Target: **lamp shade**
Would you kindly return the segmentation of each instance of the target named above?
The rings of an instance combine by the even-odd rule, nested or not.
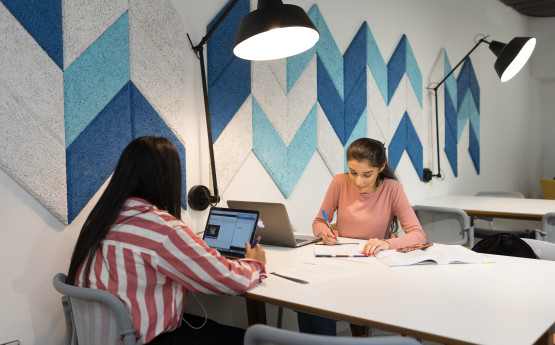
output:
[[[298,54],[311,48],[319,40],[319,32],[303,9],[297,6],[283,3],[279,0],[259,0],[258,6],[256,10],[248,14],[241,20],[237,32],[233,52],[237,57],[249,60],[270,60],[282,58]]]
[[[490,49],[497,57],[494,67],[502,82],[508,81],[518,73],[526,63],[530,57],[535,47],[536,39],[531,37],[516,37],[506,44],[496,41],[492,41],[490,44]]]

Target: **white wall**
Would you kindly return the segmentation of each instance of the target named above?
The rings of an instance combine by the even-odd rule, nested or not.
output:
[[[484,45],[472,54],[472,59],[481,89],[481,175],[476,174],[467,154],[461,154],[459,161],[459,178],[454,178],[444,154],[441,159],[446,180],[425,184],[419,181],[406,155],[402,158],[397,171],[411,202],[429,196],[451,193],[473,194],[479,190],[519,190],[530,196],[538,196],[537,179],[542,175],[555,176],[554,163],[544,164],[545,155],[554,155],[546,148],[553,145],[552,135],[555,86],[553,82],[539,81],[532,78],[528,67],[507,84],[500,83],[493,69],[494,57]],[[96,198],[90,203],[70,226],[65,227],[8,176],[0,170],[0,214],[2,233],[0,244],[0,292],[0,344],[16,338],[24,344],[61,344],[65,326],[58,294],[52,288],[51,280],[55,272],[65,272],[78,231]],[[298,4],[306,10],[317,3],[340,49],[344,51],[363,21],[367,21],[387,63],[402,34],[407,34],[425,82],[440,48],[446,48],[452,63],[463,57],[473,45],[473,37],[479,33],[490,34],[493,39],[506,42],[515,36],[525,36],[530,34],[530,19],[520,15],[496,0],[396,0],[347,0],[285,1]],[[315,154],[290,198],[285,200],[254,155],[250,154],[228,187],[220,192],[225,199],[254,199],[285,202],[295,227],[300,231],[309,232],[311,221],[317,212],[331,177],[319,156]],[[182,96],[186,99],[187,181],[189,187],[198,184],[209,185],[209,168],[199,67],[197,59],[192,52],[185,59],[187,92]],[[206,25],[225,4],[224,0],[188,1],[170,0],[183,17],[185,31],[190,34],[193,42],[198,42],[206,31]],[[188,210],[183,218],[195,230],[201,229],[206,213]],[[432,149],[425,146],[424,163],[428,161]],[[535,31],[551,32],[549,26],[543,29],[537,25]],[[237,324],[244,325],[244,319],[238,319]],[[230,313],[221,316],[230,320]]]

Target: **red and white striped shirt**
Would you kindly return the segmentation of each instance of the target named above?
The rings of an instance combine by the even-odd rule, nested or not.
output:
[[[125,203],[120,214],[93,258],[89,276],[85,279],[83,266],[79,269],[75,285],[105,290],[120,298],[130,313],[134,328],[139,331],[138,337],[146,344],[161,333],[173,330],[180,325],[184,306],[186,289],[196,293],[237,295],[245,292],[266,278],[265,266],[259,261],[246,259],[238,260],[229,260],[220,255],[216,250],[210,248],[180,220],[176,219],[166,211],[160,210],[143,199],[130,198]]]

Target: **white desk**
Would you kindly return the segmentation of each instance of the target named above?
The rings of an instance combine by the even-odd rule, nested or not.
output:
[[[443,196],[420,200],[414,203],[414,205],[445,207],[458,208],[463,210],[470,216],[494,217],[542,221],[540,220],[545,213],[551,212],[555,212],[555,200],[537,199],[505,198],[478,196],[456,195],[446,195]]]
[[[360,258],[360,262],[348,261],[344,259],[314,258],[311,245],[299,248],[285,248],[265,246],[269,273],[301,265],[305,262],[330,262],[356,268],[361,272],[344,279],[304,285],[271,275],[260,285],[245,294],[250,301],[252,311],[253,300],[270,303],[302,311],[310,312],[368,326],[449,344],[530,344],[537,343],[548,344],[550,339],[548,331],[555,322],[555,295],[551,291],[555,283],[555,262],[495,256],[496,263],[490,264],[427,265],[396,267],[387,267],[374,257]]]

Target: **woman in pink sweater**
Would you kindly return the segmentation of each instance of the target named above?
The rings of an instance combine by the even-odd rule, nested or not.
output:
[[[337,210],[336,230],[332,234],[320,211],[312,224],[314,234],[321,237],[324,243],[331,245],[337,243],[337,236],[348,237],[368,240],[364,247],[364,252],[372,255],[381,250],[390,249],[395,249],[425,242],[425,235],[419,222],[403,190],[402,186],[397,180],[393,171],[387,162],[385,146],[379,141],[367,138],[360,138],[352,143],[346,151],[349,173],[336,175],[332,181],[325,196],[321,209],[333,219],[333,215]],[[392,234],[397,232],[397,219],[406,235],[395,238],[390,238]]]
[[[405,194],[402,186],[397,180],[393,171],[387,162],[386,150],[383,144],[379,141],[367,138],[360,138],[353,142],[348,148],[346,153],[349,172],[335,176],[330,185],[326,194],[320,210],[312,225],[314,234],[322,238],[323,242],[329,245],[337,243],[337,236],[355,238],[368,240],[364,247],[362,252],[372,255],[382,250],[393,249],[425,243],[425,234]],[[298,312],[298,323],[300,332],[332,335],[336,334],[335,320],[319,316]],[[351,324],[351,329],[353,336],[368,336],[368,327]],[[336,229],[332,232],[322,214],[321,209],[332,218],[337,210]],[[396,234],[398,226],[397,219],[400,223],[405,235],[391,239],[391,234]]]

